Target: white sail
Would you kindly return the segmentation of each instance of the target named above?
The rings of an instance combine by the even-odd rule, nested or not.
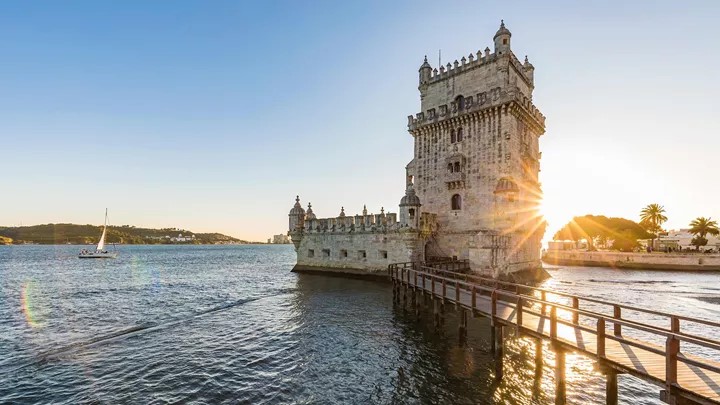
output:
[[[96,250],[99,251],[103,251],[105,243],[106,232],[107,222],[107,210],[106,208],[106,213],[104,226],[102,234]]]

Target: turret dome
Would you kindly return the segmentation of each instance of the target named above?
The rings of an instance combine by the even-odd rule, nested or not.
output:
[[[511,36],[511,32],[507,29],[504,23],[504,20],[501,20],[501,24],[500,27],[493,38],[497,38],[498,36],[505,35]]]
[[[308,220],[312,220],[316,219],[316,216],[312,210],[311,205],[311,203],[308,203],[308,207],[306,211],[306,215],[305,219]]]
[[[430,64],[429,63],[427,59],[427,56],[425,56],[423,64],[421,65],[420,70],[427,68],[428,69],[432,69]]]
[[[300,204],[299,196],[296,196],[296,202],[293,208],[290,210],[289,215],[302,215],[304,218],[305,212],[301,205]]]
[[[401,206],[421,206],[420,199],[416,194],[414,189],[411,184],[407,189],[405,194],[402,198],[399,205]]]
[[[519,187],[512,178],[508,177],[502,177],[498,182],[494,191],[494,194],[517,193],[519,192]]]

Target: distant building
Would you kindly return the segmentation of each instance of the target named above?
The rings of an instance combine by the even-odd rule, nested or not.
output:
[[[195,240],[195,235],[183,236],[183,235],[179,233],[177,237],[169,237],[170,241],[176,243],[184,243],[191,242]]]
[[[273,235],[272,242],[274,244],[288,244],[290,243],[290,239],[288,235],[283,234],[279,234],[277,235]]]
[[[696,248],[690,243],[695,236],[687,229],[681,229],[679,230],[672,230],[667,232],[667,235],[660,235],[656,242],[657,250],[664,251],[669,249],[676,250],[682,249],[684,250]],[[699,248],[703,251],[714,250],[720,250],[720,238],[708,234],[706,237],[708,241],[707,245]]]

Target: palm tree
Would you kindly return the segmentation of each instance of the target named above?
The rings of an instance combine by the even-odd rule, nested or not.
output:
[[[647,206],[641,210],[641,214],[640,216],[641,220],[640,224],[650,232],[653,234],[652,245],[654,248],[654,241],[658,234],[662,229],[662,223],[666,222],[668,218],[664,215],[665,211],[664,207],[658,204],[654,203]]]
[[[690,232],[697,236],[690,242],[697,247],[696,248],[698,251],[700,246],[706,245],[708,241],[705,237],[709,234],[715,236],[720,234],[720,228],[718,228],[718,223],[710,218],[699,217],[690,222]]]

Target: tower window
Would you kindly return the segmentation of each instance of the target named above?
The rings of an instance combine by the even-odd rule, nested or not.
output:
[[[379,258],[382,259],[387,259],[388,257],[388,252],[384,250],[379,250],[378,253]]]
[[[452,196],[451,201],[451,209],[454,210],[461,210],[462,201],[461,200],[461,196],[458,194],[456,194]]]
[[[461,142],[463,139],[463,127],[459,128],[458,127],[457,134],[456,138],[457,142]]]
[[[503,45],[507,45],[508,41],[507,43],[508,40],[506,38],[504,39],[503,40]]]
[[[455,162],[454,165],[454,172],[460,172],[460,164],[459,162]]]
[[[340,251],[340,257],[342,258],[346,258],[348,257],[348,253],[347,250],[343,249],[341,250]]]
[[[409,216],[412,220],[414,218],[415,214],[415,209],[410,208],[408,212],[409,212]]]
[[[451,132],[451,143],[455,143],[456,141],[456,134],[454,130],[452,131]]]
[[[314,256],[314,249],[309,249],[308,252],[308,256],[309,258],[313,258]]]
[[[448,165],[448,171],[449,173],[453,173],[453,165],[454,164],[450,163]]]
[[[331,254],[331,253],[330,249],[323,249],[322,252],[323,252],[323,256],[329,258]]]
[[[460,111],[464,109],[464,97],[461,95],[460,95],[456,97],[455,101],[457,108],[458,111]]]

